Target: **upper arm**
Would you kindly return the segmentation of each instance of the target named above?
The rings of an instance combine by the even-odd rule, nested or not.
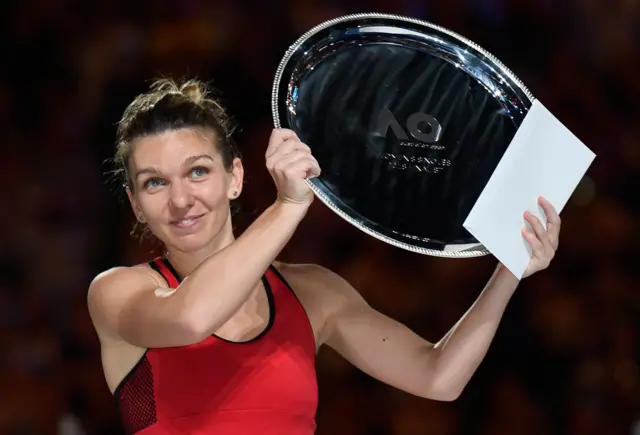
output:
[[[200,341],[200,335],[190,324],[179,298],[175,297],[171,289],[161,288],[151,274],[139,268],[115,268],[97,276],[91,284],[88,293],[88,309],[95,328],[101,339],[122,340],[136,346],[148,348],[168,347],[185,345]],[[158,297],[162,292],[169,297]]]
[[[355,366],[371,376],[389,385],[415,395],[435,399],[446,400],[446,392],[435,391],[436,355],[433,345],[399,322],[392,319],[371,307],[351,285],[335,274],[329,272],[323,281],[324,291],[332,300],[332,311],[326,321],[325,343],[335,350]]]

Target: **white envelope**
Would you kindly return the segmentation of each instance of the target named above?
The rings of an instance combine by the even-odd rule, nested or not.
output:
[[[532,256],[529,244],[520,233],[526,222],[522,214],[527,210],[537,216],[545,226],[546,218],[536,200],[540,196],[546,198],[560,213],[595,158],[595,154],[589,149],[545,108],[540,102],[536,100],[522,122],[513,139],[463,225],[491,253],[518,278],[522,278]]]

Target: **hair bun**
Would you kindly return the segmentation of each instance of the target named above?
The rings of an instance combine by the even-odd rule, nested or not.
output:
[[[202,82],[195,80],[189,80],[183,84],[180,88],[180,92],[192,101],[197,104],[201,104],[205,98],[207,93],[206,86]]]

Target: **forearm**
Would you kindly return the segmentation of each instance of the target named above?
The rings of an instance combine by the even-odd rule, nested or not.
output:
[[[460,394],[477,369],[486,354],[495,334],[505,309],[518,284],[518,279],[505,268],[500,265],[474,304],[456,324],[434,347],[436,358],[436,370],[437,388],[443,391],[453,392],[454,397]]]
[[[182,294],[181,302],[188,312],[190,319],[203,334],[209,335],[225,323],[249,297],[264,273],[290,239],[307,210],[307,206],[282,203],[278,201],[271,206],[249,226],[241,236],[226,248],[208,258],[182,283],[177,295]]]

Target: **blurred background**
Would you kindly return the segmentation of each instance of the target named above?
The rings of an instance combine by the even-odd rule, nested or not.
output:
[[[318,359],[320,394],[317,434],[408,435],[607,435],[640,434],[640,296],[640,233],[636,224],[640,210],[640,110],[640,3],[636,0],[449,0],[445,1],[407,0],[267,0],[140,0],[134,1],[7,0],[0,15],[3,60],[0,69],[0,128],[3,143],[0,272],[0,435],[121,435],[112,397],[102,377],[99,346],[86,309],[86,288],[98,271],[148,260],[153,253],[130,234],[134,222],[122,192],[109,176],[116,123],[128,102],[157,76],[194,76],[211,81],[241,128],[237,135],[248,172],[238,233],[273,201],[275,192],[262,158],[271,128],[270,93],[274,72],[287,47],[302,33],[324,20],[348,13],[372,11],[395,13],[426,19],[468,36],[505,62],[546,106],[599,156],[563,213],[563,228],[559,252],[550,269],[524,281],[510,304],[488,356],[459,400],[447,404],[413,398],[360,374],[330,350],[322,350]],[[410,326],[429,340],[438,340],[470,306],[495,268],[495,258],[447,260],[406,253],[358,232],[317,201],[280,260],[319,263],[343,275],[378,309]]]

